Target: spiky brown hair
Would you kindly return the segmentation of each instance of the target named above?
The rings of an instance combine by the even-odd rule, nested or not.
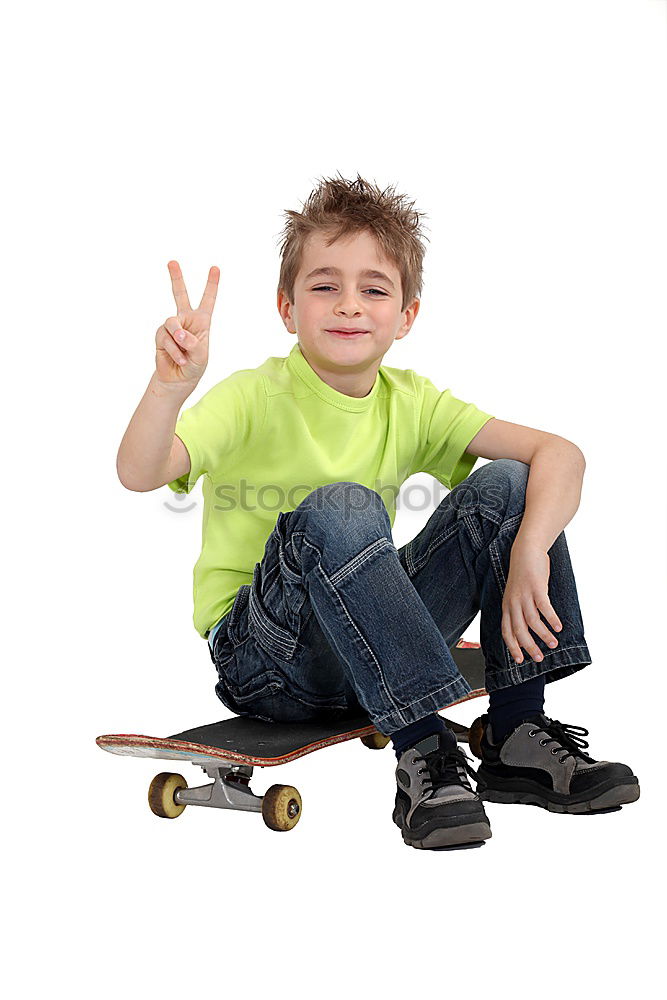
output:
[[[382,190],[357,174],[356,180],[347,180],[339,174],[335,178],[321,178],[303,205],[303,213],[285,209],[286,222],[282,232],[280,246],[281,262],[278,286],[293,304],[295,280],[301,265],[303,248],[309,236],[315,232],[331,232],[325,244],[330,245],[341,237],[367,231],[375,237],[380,253],[398,268],[401,278],[403,311],[416,298],[421,298],[423,260],[426,248],[421,241],[427,238],[422,230],[422,219],[427,216],[414,208],[414,202],[408,201],[405,195],[396,194],[394,185]]]

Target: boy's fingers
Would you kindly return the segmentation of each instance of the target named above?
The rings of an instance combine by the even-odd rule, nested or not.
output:
[[[530,658],[541,662],[543,655],[532,636],[531,630],[550,648],[556,648],[558,640],[542,621],[538,612],[538,608],[556,629],[561,624],[547,597],[534,601],[532,607],[522,606],[520,602],[515,602],[503,612],[501,629],[505,643],[515,661],[522,662],[523,658],[522,647]]]
[[[218,266],[211,266],[207,282],[199,307],[200,310],[205,312],[210,316],[212,313],[215,303],[217,294],[220,272]]]
[[[528,656],[535,660],[541,660],[542,655],[538,647],[532,637],[525,621],[522,608],[515,606],[512,610],[512,630],[521,647],[525,650]]]
[[[171,277],[172,289],[178,312],[181,313],[191,311],[191,308],[185,284],[180,267],[177,261],[173,260],[168,262],[168,269]]]
[[[532,606],[525,607],[523,612],[525,621],[532,631],[538,635],[542,639],[544,643],[550,646],[556,646],[557,640],[554,635],[542,621],[538,610],[533,602]]]
[[[550,624],[556,631],[560,631],[562,628],[562,624],[547,596],[545,596],[536,602],[540,611]]]
[[[157,345],[158,349],[163,349],[172,359],[176,363],[181,367],[187,359],[185,355],[181,351],[175,342],[171,333],[163,326],[158,332]]]
[[[513,633],[509,611],[503,611],[502,618],[502,623],[501,630],[503,638],[511,655],[515,661],[521,662],[523,658],[520,648]]]
[[[164,324],[165,329],[170,333],[173,338],[184,350],[188,350],[195,346],[198,342],[197,337],[188,331],[184,330],[179,321],[178,317],[169,317]]]

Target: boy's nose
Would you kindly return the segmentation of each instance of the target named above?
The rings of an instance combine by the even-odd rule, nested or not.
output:
[[[347,299],[345,300],[341,300],[334,311],[336,315],[359,315],[362,311],[355,299]]]

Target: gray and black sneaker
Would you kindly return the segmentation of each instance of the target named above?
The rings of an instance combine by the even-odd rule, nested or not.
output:
[[[550,719],[542,713],[535,713],[521,723],[503,740],[495,744],[487,716],[482,716],[483,734],[480,742],[481,760],[477,773],[477,789],[481,799],[492,802],[534,804],[553,812],[566,813],[585,813],[612,808],[635,801],[640,795],[638,780],[628,765],[596,760],[584,752],[589,745],[584,738],[589,730]]]
[[[417,848],[437,848],[481,842],[491,837],[490,825],[481,801],[468,782],[466,772],[473,776],[476,772],[465,762],[470,759],[458,748],[452,733],[431,734],[400,754],[396,770],[397,790],[393,818],[402,831],[404,843]]]

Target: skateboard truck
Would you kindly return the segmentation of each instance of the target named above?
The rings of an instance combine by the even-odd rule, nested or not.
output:
[[[174,818],[180,815],[187,805],[238,810],[261,813],[267,826],[273,830],[282,831],[291,829],[298,821],[301,815],[302,803],[300,793],[292,786],[273,784],[262,797],[257,795],[248,786],[254,770],[251,765],[221,764],[201,766],[207,775],[213,779],[212,783],[190,788],[184,776],[164,772],[157,775],[151,783],[148,795],[149,806],[154,814],[164,818]]]
[[[179,805],[198,805],[217,808],[225,808],[261,812],[263,798],[254,794],[248,784],[254,768],[248,766],[222,765],[213,767],[202,767],[208,776],[214,779],[212,783],[196,787],[179,788],[174,794],[174,801]]]

